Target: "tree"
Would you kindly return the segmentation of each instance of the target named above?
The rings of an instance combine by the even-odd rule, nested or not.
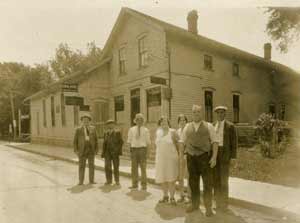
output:
[[[61,43],[56,50],[55,56],[54,59],[50,60],[50,65],[51,69],[57,78],[61,78],[76,72],[85,70],[97,64],[99,61],[101,54],[101,49],[96,46],[95,43],[96,42],[92,42],[87,44],[87,52],[88,53],[84,54],[79,50],[73,50],[65,43]]]
[[[264,11],[269,15],[268,20],[266,27],[266,31],[273,41],[277,42],[277,46],[281,52],[286,53],[288,49],[294,42],[299,40],[300,32],[300,7],[269,7]]]
[[[22,108],[23,104],[23,100],[27,97],[43,89],[54,81],[51,74],[49,67],[47,65],[39,64],[33,67],[27,66],[21,63],[8,62],[10,63],[0,63],[0,103],[1,107],[0,112],[0,132],[4,133],[8,130],[8,126],[12,121],[13,119],[17,119],[17,112],[19,108]]]

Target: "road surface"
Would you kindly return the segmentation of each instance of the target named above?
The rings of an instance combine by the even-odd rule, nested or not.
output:
[[[131,191],[127,188],[130,186],[130,179],[126,178],[121,178],[121,187],[113,186],[103,186],[105,179],[103,171],[96,171],[96,185],[91,185],[76,186],[77,180],[77,166],[69,163],[13,149],[6,146],[0,142],[0,223],[102,223],[120,222],[125,223],[150,223],[171,222],[190,223],[199,222],[204,223],[208,222],[221,223],[269,223],[289,222],[288,219],[281,219],[258,212],[236,207],[231,207],[232,213],[225,215],[217,215],[211,218],[205,217],[200,211],[190,214],[186,214],[184,205],[179,205],[175,207],[168,205],[158,205],[157,202],[161,197],[161,193],[158,187],[150,184],[147,192],[139,191]]]

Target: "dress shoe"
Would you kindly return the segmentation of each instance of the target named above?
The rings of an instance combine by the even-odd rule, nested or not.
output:
[[[104,185],[111,185],[111,182],[105,182]]]
[[[115,182],[115,183],[116,186],[120,186],[120,183],[119,182]]]
[[[88,183],[90,184],[96,184],[96,182],[94,181],[90,182]]]
[[[212,217],[214,214],[212,210],[210,209],[205,211],[207,212],[205,213],[206,217]]]
[[[192,206],[194,205],[189,205],[186,210],[186,213],[190,213],[195,211],[200,209],[198,208],[200,207]]]
[[[84,183],[80,182],[76,185],[80,186],[83,185],[83,184]]]
[[[134,189],[138,189],[138,186],[130,186],[129,189],[134,190]]]

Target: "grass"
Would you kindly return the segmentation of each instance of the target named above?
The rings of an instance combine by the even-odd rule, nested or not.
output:
[[[292,143],[288,145],[285,153],[273,159],[262,157],[259,146],[257,145],[251,148],[239,148],[238,153],[237,163],[236,167],[231,169],[231,176],[250,180],[262,182],[300,188],[300,147],[297,143]]]

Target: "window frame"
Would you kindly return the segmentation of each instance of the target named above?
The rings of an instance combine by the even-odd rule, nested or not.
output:
[[[126,73],[126,48],[127,47],[123,46],[121,47],[120,47],[118,51],[119,67],[119,75],[125,75]]]
[[[204,69],[206,70],[213,71],[213,57],[211,55],[205,54],[204,53],[203,61]],[[207,61],[209,62],[209,66],[208,67]]]
[[[240,68],[238,63],[234,62],[232,65],[232,75],[236,77],[239,77],[240,75]],[[237,69],[235,69],[236,66]]]
[[[138,38],[138,51],[139,65],[139,69],[144,68],[148,66],[148,48],[146,46],[146,40],[147,36],[145,35],[144,35]]]
[[[117,114],[117,112],[124,112],[125,110],[125,100],[124,95],[118,95],[114,97],[114,111],[115,115],[114,113],[115,118],[115,122],[118,123]],[[120,101],[122,100],[122,110],[118,110],[116,104],[118,101],[118,100]],[[121,97],[122,99],[120,99]]]
[[[42,103],[43,111],[43,124],[44,128],[47,128],[47,110],[46,99],[43,99]]]
[[[214,91],[210,90],[204,90],[204,100],[205,116],[205,120],[208,122],[213,122],[213,117],[214,119],[213,112],[213,100],[214,96],[213,98]],[[209,107],[207,100],[207,95],[210,94],[211,94],[211,104]]]
[[[233,94],[232,96],[232,100],[233,116],[233,123],[239,123],[240,121],[240,94]],[[237,97],[238,99],[238,103],[235,103],[235,98]],[[238,104],[238,106],[237,107],[234,105]]]
[[[65,98],[64,93],[61,93],[61,110],[60,108],[61,112],[61,121],[62,127],[65,127],[66,125],[66,113]]]
[[[51,126],[54,127],[56,126],[56,119],[55,115],[56,117],[55,106],[55,97],[53,96],[50,97],[51,99],[50,98],[51,102]]]
[[[147,117],[147,122],[152,123],[157,121],[158,120],[154,120],[154,121],[149,119],[149,108],[152,107],[160,107],[160,113],[162,113],[162,102],[163,104],[162,99],[163,99],[162,96],[162,87],[160,86],[155,86],[145,89],[146,93],[146,101]],[[157,105],[149,105],[149,95],[151,91],[156,91],[154,90],[159,90],[159,95],[160,93],[159,97],[160,101],[159,99],[159,104]]]

